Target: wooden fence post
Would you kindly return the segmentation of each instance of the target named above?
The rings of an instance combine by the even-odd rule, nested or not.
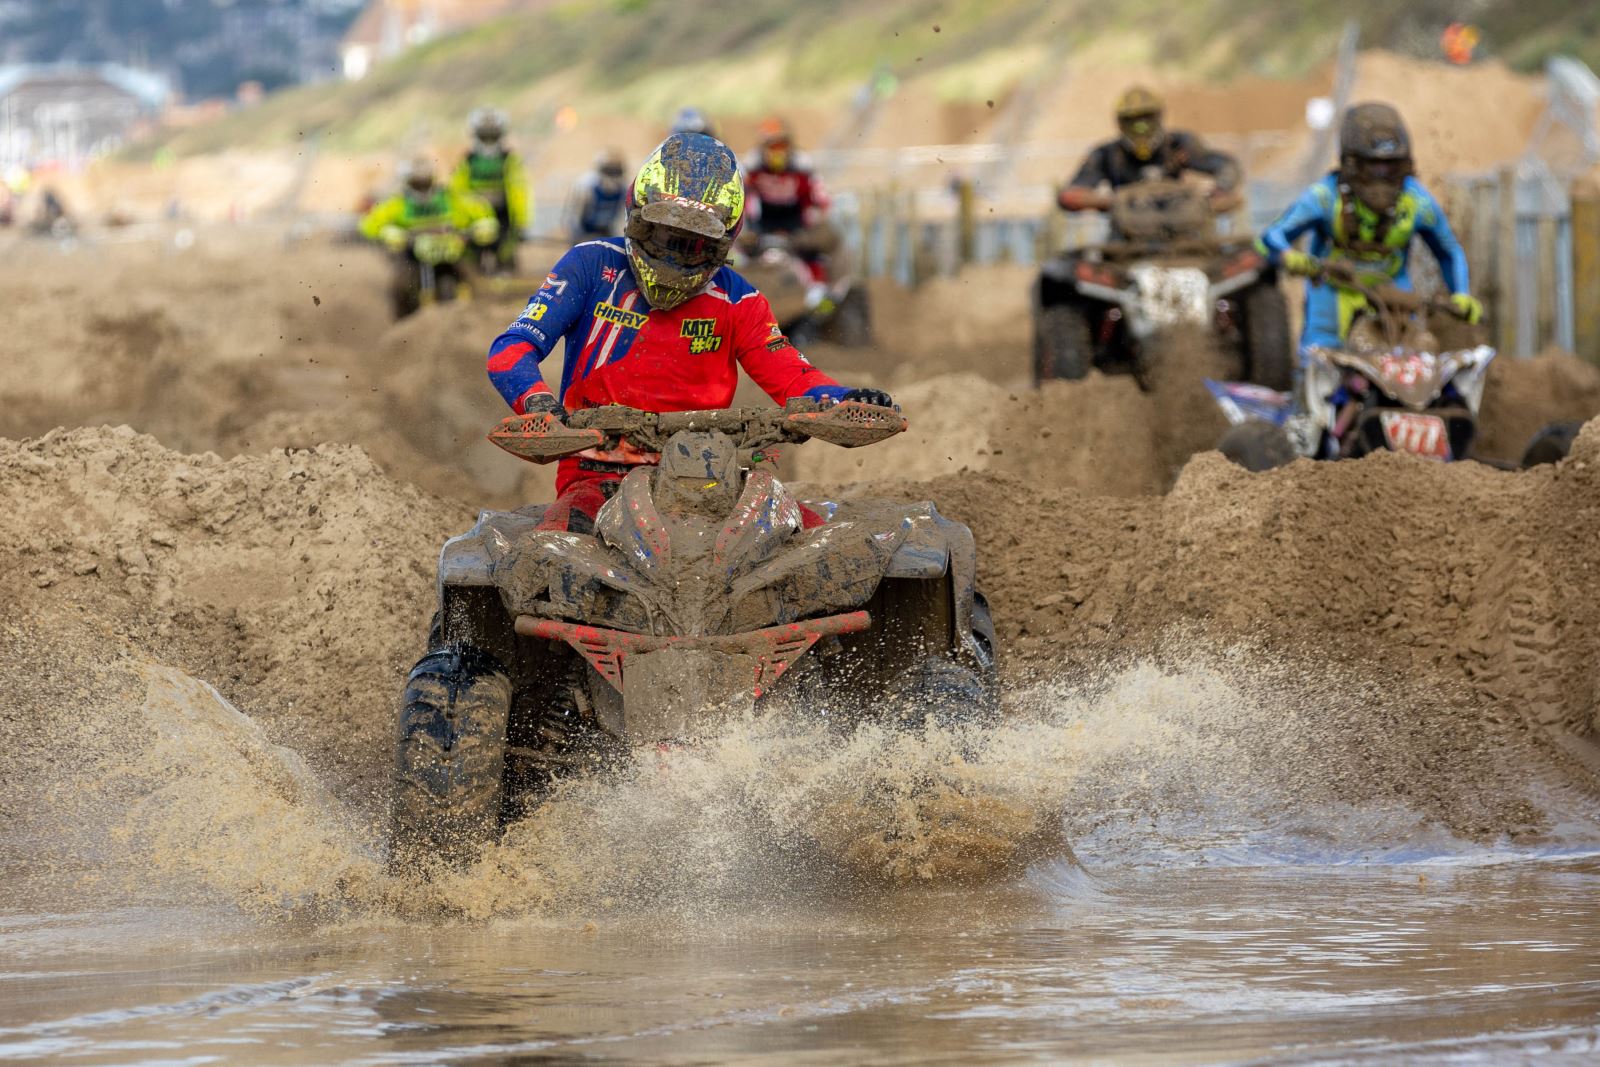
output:
[[[976,247],[975,222],[975,194],[974,183],[970,177],[963,177],[957,180],[956,188],[958,207],[957,268],[971,264],[974,260]]]
[[[1571,223],[1573,266],[1574,345],[1575,355],[1600,365],[1600,189],[1588,182],[1574,183],[1571,198]]]
[[[1524,356],[1533,354],[1516,352],[1520,289],[1518,282],[1519,261],[1517,231],[1516,174],[1514,168],[1504,168],[1498,174],[1496,233],[1496,260],[1499,306],[1495,329],[1498,350],[1504,356]]]

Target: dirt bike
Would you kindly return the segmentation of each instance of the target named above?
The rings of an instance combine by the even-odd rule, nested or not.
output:
[[[1243,383],[1205,382],[1232,425],[1217,447],[1229,458],[1253,471],[1287,464],[1299,455],[1314,458],[1356,458],[1378,450],[1400,451],[1444,462],[1468,457],[1476,434],[1478,414],[1489,364],[1496,350],[1476,341],[1476,331],[1462,344],[1442,346],[1429,319],[1445,324],[1457,319],[1456,332],[1461,333],[1460,316],[1445,298],[1423,296],[1385,284],[1372,284],[1348,263],[1331,261],[1320,264],[1317,278],[1359,296],[1362,302],[1342,347],[1312,346],[1308,351],[1299,397]]]
[[[1034,296],[1034,382],[1082,378],[1092,369],[1133,372],[1143,388],[1150,388],[1153,352],[1159,332],[1185,324],[1207,330],[1241,356],[1246,379],[1271,388],[1290,388],[1294,357],[1285,298],[1277,283],[1277,272],[1245,237],[1218,237],[1209,196],[1193,183],[1154,178],[1115,190],[1109,214],[1114,239],[1102,245],[1070,252],[1043,265]]]
[[[865,347],[872,343],[870,307],[866,288],[848,273],[841,273],[845,257],[829,256],[826,263],[834,274],[826,281],[819,281],[801,254],[809,238],[806,234],[763,233],[751,249],[743,249],[735,267],[767,298],[782,329],[799,346],[818,340],[850,347]]]
[[[587,532],[542,527],[546,505],[481,513],[475,527],[445,544],[439,566],[439,605],[426,656],[411,673],[400,718],[392,826],[394,856],[468,856],[563,776],[596,769],[631,747],[695,742],[741,716],[776,706],[843,728],[867,720],[920,725],[926,715],[962,719],[998,711],[995,628],[975,582],[976,550],[969,528],[941,516],[933,505],[869,501],[803,503],[775,476],[774,461],[786,445],[812,439],[853,447],[884,441],[907,427],[898,411],[850,401],[831,405],[797,399],[782,408],[654,414],[616,406],[577,411],[567,419],[509,420],[489,438],[514,455],[537,462],[625,447],[660,456],[623,477]]]
[[[396,272],[392,295],[396,318],[403,318],[422,308],[452,301],[471,292],[465,270],[469,243],[465,235],[451,228],[433,228],[413,231],[405,247],[395,254]]]

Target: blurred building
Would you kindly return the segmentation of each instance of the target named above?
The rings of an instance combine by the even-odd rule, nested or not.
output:
[[[0,165],[77,164],[117,148],[140,123],[157,117],[172,95],[168,81],[160,75],[115,64],[20,64],[0,67]]]
[[[444,33],[473,26],[512,9],[539,6],[527,0],[369,0],[341,42],[341,61],[344,74],[349,79],[360,79],[375,65]]]

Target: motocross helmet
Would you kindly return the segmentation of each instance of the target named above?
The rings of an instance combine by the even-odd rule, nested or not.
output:
[[[708,117],[698,108],[687,106],[678,110],[675,115],[671,127],[670,132],[674,134],[685,133],[700,133],[714,136],[714,130]]]
[[[789,125],[782,119],[775,116],[766,119],[760,124],[759,131],[761,139],[761,158],[763,166],[769,171],[780,172],[788,170],[793,160],[793,138]]]
[[[673,309],[703,291],[723,265],[745,218],[744,178],[735,155],[725,144],[706,134],[672,134],[649,155],[627,193],[624,234],[629,261],[638,284],[652,307],[663,310]]]
[[[1339,180],[1351,190],[1359,200],[1373,210],[1383,213],[1391,212],[1397,203],[1406,179],[1414,173],[1411,143],[1408,131],[1396,109],[1384,103],[1363,103],[1349,107],[1341,123]]]
[[[1142,87],[1132,87],[1119,97],[1116,104],[1116,116],[1123,145],[1140,162],[1150,162],[1165,141],[1163,122],[1164,103],[1158,94]]]
[[[491,107],[479,107],[469,114],[469,125],[471,133],[479,148],[492,149],[499,147],[507,132],[509,123],[505,112]]]
[[[406,161],[400,168],[400,176],[404,192],[408,197],[421,198],[430,195],[434,190],[437,179],[434,162],[429,156],[419,155]]]

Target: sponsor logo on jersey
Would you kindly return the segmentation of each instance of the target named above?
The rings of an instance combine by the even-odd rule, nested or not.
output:
[[[691,318],[681,321],[680,336],[690,339],[689,350],[691,354],[702,354],[719,350],[723,339],[715,334],[717,320],[713,318]]]
[[[624,309],[603,301],[595,306],[594,317],[599,320],[614,323],[626,329],[640,329],[645,325],[648,319],[647,314]]]

